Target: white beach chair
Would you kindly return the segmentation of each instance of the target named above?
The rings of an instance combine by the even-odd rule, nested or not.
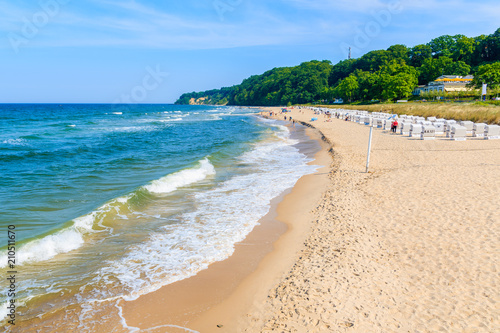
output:
[[[453,125],[451,128],[450,132],[450,136],[451,140],[458,141],[466,141],[467,131],[465,127],[458,125]]]
[[[486,127],[485,125],[485,130],[484,135],[485,139],[489,140],[494,139],[500,139],[500,126],[496,125],[487,125]]]
[[[422,133],[423,127],[421,124],[412,124],[411,127],[409,136],[413,138],[420,138]]]
[[[434,140],[435,138],[436,133],[436,129],[434,126],[430,125],[424,125],[422,128],[421,136],[421,140]]]
[[[475,123],[473,127],[473,137],[484,137],[485,132],[485,128],[487,125],[483,123]]]
[[[474,123],[471,121],[462,121],[461,120],[460,125],[466,128],[467,135],[472,135],[473,133],[473,129]]]
[[[444,122],[437,122],[437,121],[433,123],[433,125],[435,128],[435,135],[442,135],[444,134],[444,130],[445,124]]]
[[[404,122],[399,124],[401,125],[397,127],[400,127],[400,134],[403,135],[409,135],[411,130],[411,126],[412,124],[408,122]]]

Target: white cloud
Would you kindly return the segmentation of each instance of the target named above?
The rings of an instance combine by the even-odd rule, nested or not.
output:
[[[262,7],[242,4],[240,8],[242,19],[237,21],[233,20],[221,21],[212,12],[204,17],[192,17],[170,14],[134,1],[121,2],[108,0],[98,2],[100,10],[91,12],[78,12],[70,6],[63,9],[46,28],[47,32],[31,41],[29,46],[99,46],[112,45],[174,49],[203,49],[298,43],[309,43],[315,40],[320,41],[324,40],[324,36],[334,34],[338,23],[334,21],[319,20],[306,25],[292,22],[288,18],[273,14]],[[18,16],[17,20],[18,28],[22,23]],[[18,8],[10,6],[13,12]]]
[[[367,13],[372,10],[382,8],[387,6],[387,4],[379,0],[283,0],[283,2],[287,3],[300,8],[307,9],[317,10],[322,11],[347,11],[363,13]]]
[[[172,49],[209,49],[267,45],[304,45],[318,43],[338,43],[355,35],[356,28],[361,28],[373,19],[372,13],[387,9],[396,1],[388,0],[283,0],[271,3],[264,1],[242,1],[233,11],[226,13],[227,20],[221,21],[210,2],[196,5],[197,13],[191,13],[189,4],[185,5],[186,9],[179,13],[169,12],[154,5],[146,5],[144,1],[92,0],[93,5],[71,2],[63,7],[37,37],[30,41],[28,47],[62,47],[121,46]],[[384,38],[393,38],[395,43],[411,43],[412,36],[418,35],[420,31],[434,31],[438,34],[443,34],[458,27],[476,24],[479,17],[493,26],[500,15],[500,4],[495,1],[484,3],[475,3],[463,0],[423,0],[419,1],[401,0],[402,14],[393,14],[390,24],[383,29]],[[0,0],[4,16],[0,23],[0,30],[5,34],[11,31],[20,31],[23,23],[22,18],[34,14],[24,7]],[[466,29],[456,32],[467,34]]]

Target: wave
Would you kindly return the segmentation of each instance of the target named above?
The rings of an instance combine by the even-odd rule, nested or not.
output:
[[[151,193],[158,194],[165,194],[173,192],[179,188],[184,187],[203,180],[209,176],[213,176],[216,172],[214,167],[207,158],[200,161],[198,166],[193,168],[183,170],[166,176],[160,179],[154,181],[150,184],[145,186],[144,188]]]
[[[241,155],[238,164],[246,165],[247,173],[235,176],[221,183],[215,188],[205,191],[198,191],[192,196],[197,210],[185,212],[175,218],[179,223],[164,225],[161,231],[152,233],[147,241],[131,247],[129,252],[119,260],[111,262],[98,273],[103,277],[115,276],[129,293],[124,299],[134,299],[141,295],[154,291],[165,285],[193,276],[213,263],[227,258],[233,253],[235,244],[243,240],[269,211],[271,200],[287,189],[293,187],[297,180],[304,175],[315,172],[318,167],[307,164],[310,160],[293,146],[289,137],[283,140],[277,138],[256,144],[252,150]],[[289,134],[287,130],[280,129],[284,137]],[[201,164],[197,169],[202,169]]]
[[[184,119],[182,118],[174,118],[170,119],[164,119],[160,120],[160,122],[164,123],[166,122],[170,122],[181,121]]]
[[[100,128],[97,130],[102,131],[114,133],[121,133],[119,132],[126,133],[149,132],[153,132],[159,130],[159,129],[153,126],[126,126],[122,127],[118,127]]]
[[[132,195],[127,196],[118,198],[110,201],[91,213],[74,219],[72,225],[53,234],[47,235],[42,238],[33,240],[21,246],[18,252],[18,265],[22,265],[37,262],[49,260],[60,254],[67,253],[77,249],[85,243],[85,236],[89,234],[96,233],[106,230],[110,230],[112,228],[106,227],[102,224],[103,219],[111,212],[119,215],[121,207],[128,202]],[[4,255],[1,260],[1,267],[5,267],[7,260]]]
[[[68,253],[81,247],[85,242],[85,238],[91,234],[105,231],[112,232],[112,228],[103,224],[104,220],[113,215],[128,219],[126,213],[130,213],[129,200],[138,194],[134,191],[133,193],[111,200],[92,212],[72,220],[72,225],[52,234],[31,241],[26,244],[21,246],[18,252],[18,264],[20,265],[49,260],[60,254]],[[170,193],[178,189],[203,180],[209,176],[215,175],[215,168],[206,157],[198,163],[197,167],[186,169],[166,176],[154,181],[150,184],[142,187],[149,192],[155,194],[163,194]],[[3,255],[0,259],[0,267],[7,265],[7,257]]]
[[[2,141],[2,144],[6,144],[14,146],[23,146],[27,145],[27,140],[22,138],[19,138],[15,139],[9,139]]]

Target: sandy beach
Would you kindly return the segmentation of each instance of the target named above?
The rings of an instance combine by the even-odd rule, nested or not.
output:
[[[314,175],[304,177],[277,207],[277,219],[288,225],[288,230],[274,243],[272,251],[261,256],[253,268],[239,275],[232,288],[203,300],[203,290],[210,290],[220,285],[220,275],[231,274],[238,262],[246,262],[245,256],[237,251],[225,268],[210,267],[207,272],[218,272],[213,280],[205,280],[202,274],[182,283],[197,287],[193,300],[194,304],[200,301],[195,312],[184,312],[177,322],[179,326],[203,332],[500,332],[498,269],[500,226],[500,181],[498,174],[500,163],[500,140],[469,140],[465,142],[455,142],[447,140],[421,141],[379,130],[374,131],[370,173],[365,173],[369,127],[336,119],[326,122],[323,116],[311,124],[312,111],[296,109],[286,115],[300,122],[309,123],[316,128],[328,143],[318,158],[320,163],[331,164]],[[158,327],[165,323],[168,306],[175,307],[176,302],[160,291],[123,306],[128,325],[144,328]],[[184,332],[181,328],[170,327],[168,332]],[[154,304],[145,312],[140,310],[144,304]],[[153,331],[164,332],[166,327]]]
[[[472,140],[457,142],[441,139],[430,141],[414,140],[380,130],[374,131],[370,173],[364,174],[369,127],[334,119],[329,123],[321,116],[314,124],[333,144],[334,157],[328,189],[315,210],[312,230],[291,269],[271,291],[267,303],[250,314],[254,325],[245,331],[327,332],[500,332],[498,272],[500,225],[500,178],[500,141]],[[295,109],[291,114],[294,120],[309,122],[313,111]]]

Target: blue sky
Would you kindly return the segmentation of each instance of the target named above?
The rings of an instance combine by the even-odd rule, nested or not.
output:
[[[346,49],[352,46],[354,58],[375,49],[385,49],[394,44],[417,45],[444,34],[462,34],[473,37],[483,34],[490,34],[500,27],[500,2],[493,0],[474,1],[458,0],[385,1],[379,0],[195,0],[169,1],[137,0],[72,0],[8,1],[0,0],[0,103],[108,103],[125,102],[148,103],[172,103],[184,92],[198,91],[239,84],[244,78],[276,67],[293,66],[309,60],[329,60],[335,63],[347,57]]]

